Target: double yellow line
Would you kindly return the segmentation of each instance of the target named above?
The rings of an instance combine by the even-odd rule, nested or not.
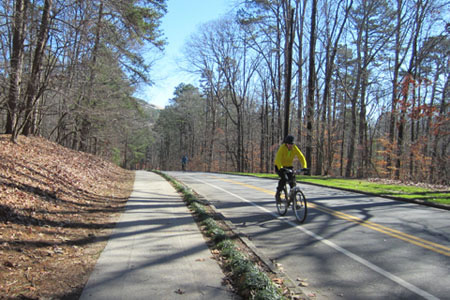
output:
[[[308,206],[342,219],[355,223],[390,236],[433,251],[446,256],[450,256],[450,248],[443,245],[428,241],[418,237],[410,235],[405,233],[382,225],[369,221],[347,214],[337,211],[309,202]]]
[[[310,207],[329,214],[334,216],[357,224],[399,239],[407,242],[427,249],[432,251],[446,256],[450,256],[450,248],[443,245],[428,241],[418,237],[410,235],[394,229],[369,221],[348,214],[333,210],[323,206],[308,202],[308,206]],[[223,181],[243,186],[269,194],[274,195],[275,193],[271,190],[266,189],[243,183],[233,180],[228,179],[216,178]]]

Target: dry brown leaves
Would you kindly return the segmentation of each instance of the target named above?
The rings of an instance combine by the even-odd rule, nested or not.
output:
[[[95,156],[70,150],[41,138],[29,138],[20,136],[16,144],[11,143],[9,135],[0,135],[0,299],[18,298],[23,299],[77,299],[111,231],[131,192],[134,178],[133,174]]]

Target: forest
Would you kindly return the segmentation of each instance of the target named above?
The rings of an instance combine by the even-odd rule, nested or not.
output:
[[[37,135],[56,142],[66,147],[99,155],[129,169],[181,169],[181,156],[189,156],[188,170],[195,171],[273,172],[274,154],[286,134],[295,135],[296,143],[305,155],[312,174],[351,178],[386,178],[407,181],[449,184],[449,66],[450,1],[444,0],[251,0],[233,1],[228,14],[201,26],[185,43],[183,69],[200,78],[197,86],[180,82],[165,109],[158,109],[132,95],[141,84],[154,84],[149,72],[156,73],[152,64],[164,54],[165,38],[159,25],[168,8],[165,0],[95,0],[91,1],[69,0],[5,0],[0,5],[0,132],[10,135],[13,142],[20,135]]]

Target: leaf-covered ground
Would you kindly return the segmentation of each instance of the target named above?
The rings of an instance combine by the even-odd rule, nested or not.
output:
[[[8,135],[0,135],[0,299],[77,299],[101,251],[104,247],[111,231],[131,192],[134,179],[133,174],[95,156],[70,150],[41,138],[29,138],[20,136],[16,144],[10,143]]]

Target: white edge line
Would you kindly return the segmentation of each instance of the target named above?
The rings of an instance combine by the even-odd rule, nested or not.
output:
[[[193,179],[207,185],[224,192],[232,196],[248,203],[256,207],[261,210],[266,212],[278,219],[280,219],[284,221],[293,227],[309,235],[319,241],[341,253],[356,261],[374,271],[385,277],[416,294],[421,296],[427,299],[440,300],[438,298],[421,289],[397,276],[377,266],[363,258],[341,247],[327,239],[308,230],[291,221],[287,220],[285,217],[281,217],[277,214],[267,209],[256,204],[251,201],[217,186],[196,178],[190,177]]]

